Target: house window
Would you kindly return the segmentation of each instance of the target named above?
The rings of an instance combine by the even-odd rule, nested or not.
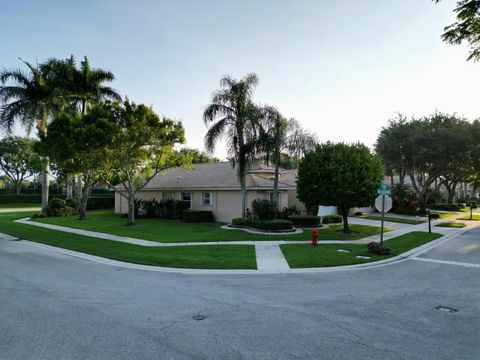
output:
[[[212,204],[212,193],[210,192],[203,192],[202,195],[202,205],[207,206],[211,206]]]
[[[192,208],[192,198],[191,193],[187,193],[189,192],[185,193],[181,193],[181,200],[189,207],[187,208]]]

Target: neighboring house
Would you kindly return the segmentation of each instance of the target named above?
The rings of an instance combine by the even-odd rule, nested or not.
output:
[[[152,200],[175,199],[189,202],[191,210],[211,210],[217,221],[229,222],[234,218],[241,217],[241,208],[240,185],[235,171],[230,162],[218,162],[220,163],[193,164],[191,169],[175,168],[167,172],[156,175],[142,190],[137,193],[136,198],[144,200]],[[246,174],[247,198],[247,208],[251,208],[251,203],[254,199],[261,198],[267,199],[271,198],[274,184],[274,168],[263,165],[255,165]],[[304,211],[305,207],[297,198],[296,187],[297,171],[280,169],[279,180],[279,208],[295,205]],[[127,200],[119,194],[122,186],[117,186],[115,197],[115,213],[127,213]]]

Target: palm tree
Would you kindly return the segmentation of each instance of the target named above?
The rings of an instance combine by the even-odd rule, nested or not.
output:
[[[260,147],[266,155],[267,162],[271,159],[274,166],[274,180],[273,201],[276,206],[279,206],[278,196],[279,170],[282,153],[287,153],[290,155],[298,157],[303,155],[306,151],[315,147],[317,143],[316,136],[303,129],[299,123],[294,119],[286,119],[275,107],[267,106],[262,109],[263,116],[261,123],[261,134]]]
[[[243,78],[239,80],[226,76],[221,80],[220,84],[221,88],[212,95],[211,103],[206,108],[203,115],[204,122],[208,126],[210,125],[204,140],[207,151],[212,152],[218,140],[226,134],[228,138],[228,154],[237,173],[241,188],[241,194],[242,218],[245,218],[246,212],[246,173],[250,164],[255,160],[255,153],[258,137],[258,130],[259,110],[252,100],[254,90],[258,82],[257,74],[249,74]]]
[[[0,100],[2,104],[0,108],[0,124],[7,132],[11,132],[13,126],[15,121],[19,121],[26,128],[28,133],[35,127],[39,136],[45,136],[48,121],[51,117],[59,108],[59,98],[48,80],[39,66],[35,66],[25,61],[21,60],[27,68],[27,72],[21,69],[16,69],[4,70],[0,72]],[[43,165],[42,174],[42,214],[46,214],[48,203],[49,171],[49,163],[47,158]]]

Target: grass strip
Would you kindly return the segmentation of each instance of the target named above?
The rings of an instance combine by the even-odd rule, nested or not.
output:
[[[386,216],[385,218],[384,216],[384,221],[392,222],[396,223],[400,223],[416,225],[425,223],[425,221],[424,221],[409,219],[394,217],[390,217]],[[380,216],[371,215],[367,215],[365,216],[355,216],[357,217],[372,220],[377,220],[381,221],[382,217]]]
[[[223,230],[220,223],[186,223],[175,220],[153,219],[140,219],[136,220],[137,225],[131,226],[125,226],[126,220],[112,211],[101,210],[88,212],[86,220],[80,221],[77,216],[65,217],[52,217],[35,220],[40,222],[93,231],[154,241],[171,243],[180,242],[236,241],[247,240],[311,240],[310,230],[306,229],[302,234],[279,234],[271,235],[253,234],[240,230]],[[349,229],[353,232],[349,234],[342,233],[343,225],[333,225],[328,228],[319,228],[319,240],[354,240],[378,234],[382,231],[380,227],[352,224]]]
[[[240,245],[184,246],[159,248],[142,246],[66,233],[13,222],[12,220],[22,217],[18,214],[0,217],[0,232],[19,238],[84,253],[121,261],[139,264],[180,268],[211,269],[256,269],[256,259],[254,246],[246,245]]]
[[[314,247],[309,244],[286,244],[280,246],[283,253],[287,261],[291,268],[329,267],[334,266],[347,265],[365,263],[382,260],[398,255],[436,239],[443,235],[436,233],[429,234],[428,232],[411,232],[385,241],[385,244],[391,249],[392,254],[388,256],[374,255],[369,253],[366,244],[331,244],[321,245]],[[371,259],[355,258],[357,256],[367,256]],[[347,250],[351,252],[339,252],[336,250]]]
[[[466,224],[460,222],[456,222],[452,221],[453,222],[446,222],[440,223],[434,226],[440,227],[453,228],[462,228],[466,226]]]

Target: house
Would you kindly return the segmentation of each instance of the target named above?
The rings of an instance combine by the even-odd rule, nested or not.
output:
[[[193,164],[191,169],[175,168],[167,172],[156,175],[142,190],[138,191],[136,197],[142,200],[153,200],[174,199],[189,202],[191,210],[208,210],[212,211],[217,221],[224,222],[230,222],[232,218],[241,217],[241,207],[240,184],[235,170],[230,162],[219,162],[216,163]],[[259,163],[251,167],[246,176],[247,198],[247,208],[251,208],[252,201],[258,198],[269,199],[272,195],[274,183],[274,168]],[[305,211],[304,205],[297,199],[296,186],[297,171],[280,169],[278,186],[279,194],[279,208],[295,205]],[[128,207],[126,199],[120,195],[122,188],[117,185],[115,197],[115,213],[127,213]]]

